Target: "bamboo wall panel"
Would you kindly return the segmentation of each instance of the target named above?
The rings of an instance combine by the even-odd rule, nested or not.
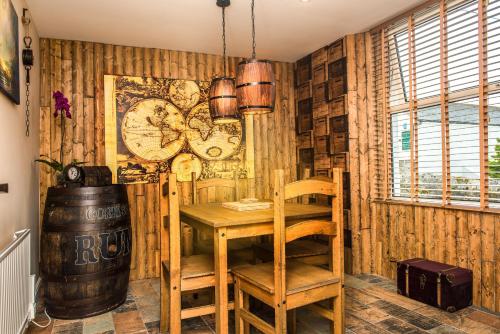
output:
[[[59,89],[69,98],[73,115],[72,121],[66,120],[63,159],[66,164],[74,159],[98,165],[105,165],[104,134],[104,74],[146,76],[200,80],[210,80],[213,76],[222,75],[222,56],[197,53],[133,47],[86,42],[49,39],[40,39],[41,77],[41,97],[40,130],[41,142],[40,153],[59,160],[60,148],[60,118],[51,117],[54,109],[51,93]],[[293,81],[293,64],[277,62],[273,64],[276,77],[276,108],[274,113],[264,116],[256,116],[254,120],[255,172],[255,190],[253,182],[241,181],[242,195],[255,191],[258,197],[270,197],[273,169],[280,168],[285,169],[286,183],[296,179],[295,132],[295,111]],[[160,270],[160,240],[159,231],[160,217],[159,184],[129,185],[128,189],[133,233],[133,246],[131,279],[158,277]],[[47,187],[54,184],[54,176],[48,168],[40,166],[40,210],[42,218]],[[228,58],[228,72],[234,77],[239,58]],[[181,188],[182,200],[187,203],[191,200],[190,187],[186,184]],[[224,194],[219,194],[220,198],[229,198]]]

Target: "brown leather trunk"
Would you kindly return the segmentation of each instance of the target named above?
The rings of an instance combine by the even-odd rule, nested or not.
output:
[[[465,307],[472,305],[472,282],[473,278],[471,270],[466,269],[420,258],[415,258],[397,262],[397,283],[398,293],[419,301],[448,311],[449,312],[454,312]]]

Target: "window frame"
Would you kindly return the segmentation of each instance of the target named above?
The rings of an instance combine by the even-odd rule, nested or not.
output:
[[[488,95],[500,92],[500,86],[494,82],[488,82],[488,55],[485,43],[488,30],[487,12],[488,0],[459,0],[453,1],[437,0],[429,2],[378,27],[371,30],[372,34],[377,36],[377,40],[373,47],[374,62],[379,62],[380,72],[379,77],[374,79],[374,87],[380,91],[376,93],[377,107],[381,106],[379,121],[384,142],[383,148],[378,154],[382,161],[379,173],[378,198],[384,200],[407,201],[414,203],[422,202],[444,206],[463,207],[462,203],[452,202],[451,197],[449,113],[448,107],[451,103],[476,97],[479,99],[479,134],[480,194],[477,202],[469,203],[465,206],[496,209],[496,205],[491,208],[488,198],[488,164],[489,160],[488,147],[488,102]],[[448,81],[447,12],[477,1],[478,23],[477,31],[478,41],[478,58],[479,78],[477,86],[451,92]],[[442,200],[431,200],[418,197],[418,132],[414,123],[418,109],[437,105],[441,106],[442,176]],[[440,59],[439,74],[440,78],[439,95],[420,98],[416,97],[415,78],[415,17],[423,12],[426,18],[419,17],[419,25],[437,17],[440,23],[439,33]],[[410,138],[412,151],[410,166],[411,189],[409,198],[394,195],[394,167],[392,156],[392,114],[406,111],[410,111]],[[391,52],[389,48],[391,37],[396,48],[397,64],[403,92],[404,102],[397,105],[391,105],[391,69]],[[397,46],[399,42],[397,35],[408,33],[408,68],[409,72],[408,87],[405,86],[404,71]]]

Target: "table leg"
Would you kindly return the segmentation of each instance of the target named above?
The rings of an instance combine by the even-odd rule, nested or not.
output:
[[[228,289],[227,274],[228,270],[227,265],[227,237],[226,228],[219,228],[214,230],[214,253],[215,275],[215,295],[216,317],[216,333],[219,334],[228,333]]]

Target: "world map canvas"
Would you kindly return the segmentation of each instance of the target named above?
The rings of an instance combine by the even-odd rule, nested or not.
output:
[[[112,170],[115,183],[155,183],[159,181],[159,173],[174,171],[179,181],[189,181],[193,172],[201,179],[218,177],[231,178],[236,169],[241,177],[245,177],[249,170],[245,166],[245,123],[239,123],[216,125],[212,123],[208,107],[208,93],[210,82],[174,79],[167,79],[121,76],[105,76],[105,101],[106,163]]]

